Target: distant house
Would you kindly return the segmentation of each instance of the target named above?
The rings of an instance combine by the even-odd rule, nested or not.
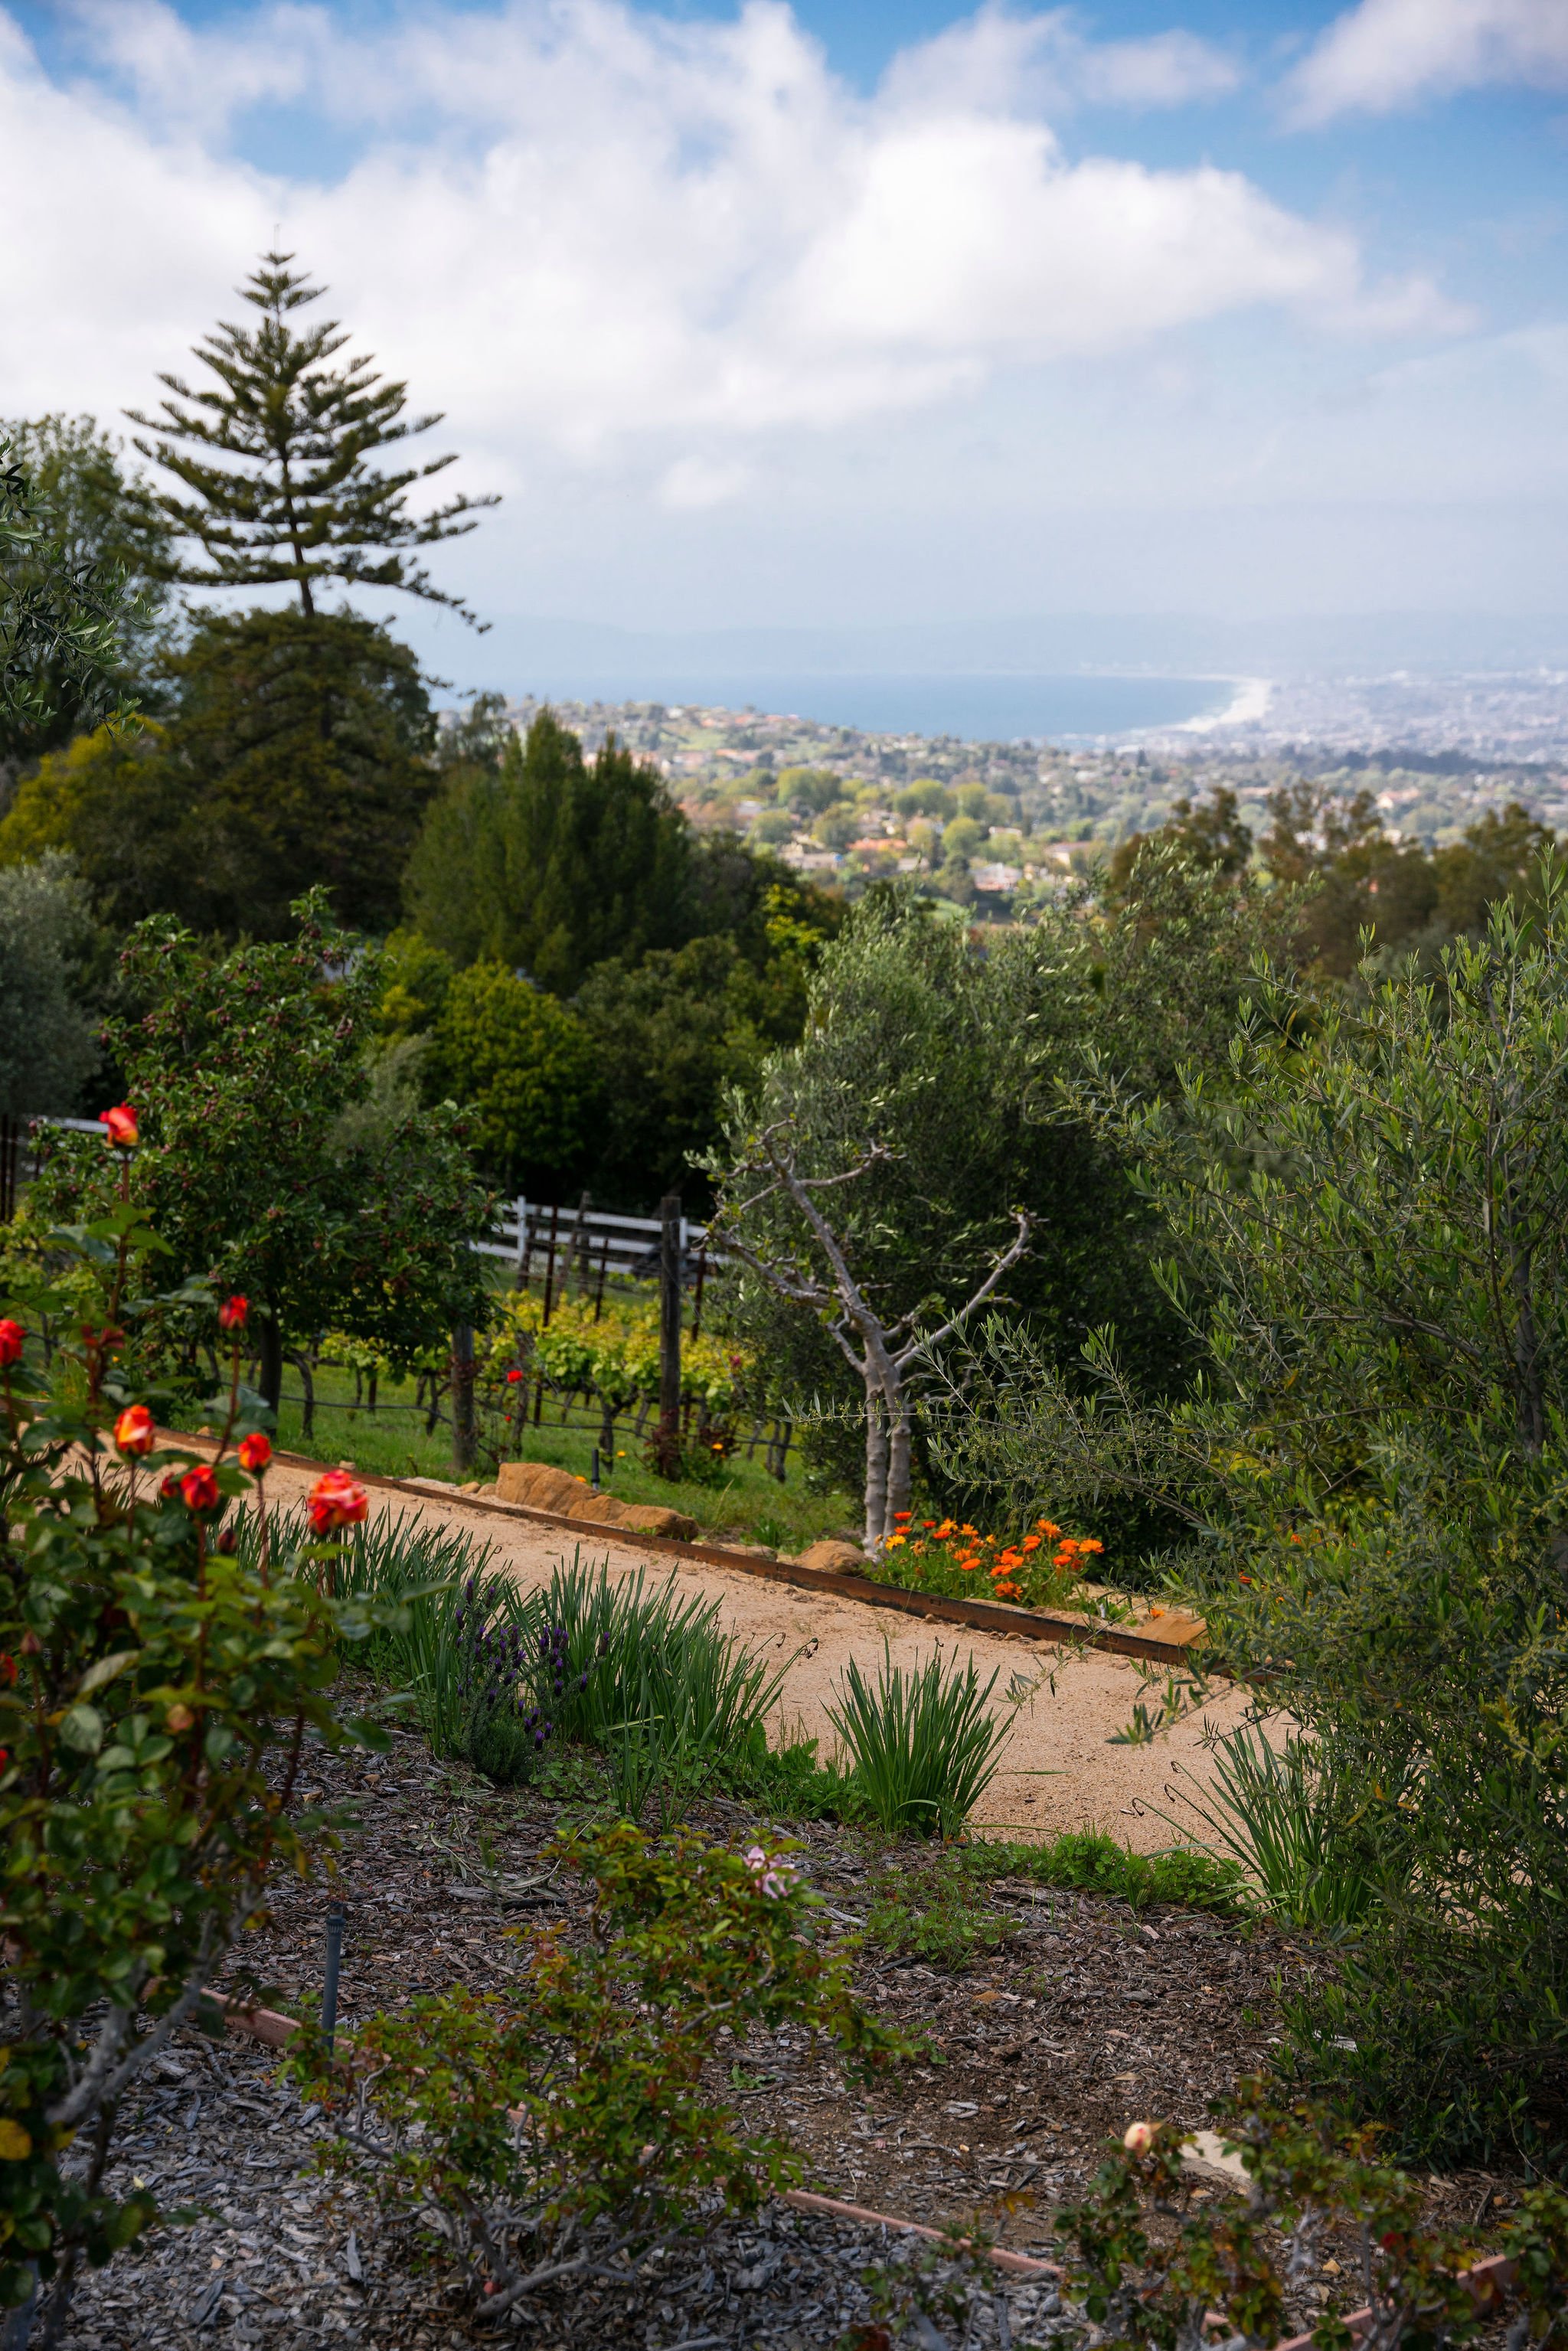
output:
[[[977,892],[1002,894],[1009,894],[1018,889],[1021,877],[1021,868],[1005,863],[978,862],[970,863],[970,877]]]

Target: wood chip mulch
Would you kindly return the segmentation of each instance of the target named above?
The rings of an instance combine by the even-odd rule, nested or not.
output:
[[[802,2153],[805,2188],[933,2226],[979,2213],[998,2243],[1045,2253],[1052,2210],[1085,2187],[1109,2135],[1140,2115],[1205,2126],[1208,2102],[1267,2056],[1282,1989],[1319,1962],[1299,1939],[1192,1913],[1001,1881],[990,1896],[1009,1939],[958,1974],[891,1957],[868,1940],[856,1964],[865,2001],[933,2038],[932,2061],[896,2070],[868,2098],[801,2035],[755,2036],[716,2053],[747,2121],[780,2127]],[[258,2345],[467,2346],[497,2340],[478,2320],[471,2283],[431,2262],[408,2228],[382,2217],[364,2189],[314,2176],[318,2117],[275,2081],[277,2056],[241,2035],[216,2046],[191,2030],[138,2086],[123,2118],[111,2184],[124,2192],[134,2179],[195,2216],[82,2281],[66,2337],[69,2351],[188,2351]],[[336,1881],[278,1886],[267,1927],[245,1938],[246,1967],[287,2014],[319,2004],[328,1903],[345,1906],[340,2025],[455,1982],[493,1986],[517,1964],[511,1930],[575,1901],[571,1880],[551,1881],[543,1856],[562,1806],[543,1791],[502,1792],[433,1759],[419,1738],[395,1734],[389,1755],[367,1761],[319,1756],[304,1799],[350,1809]],[[818,2351],[868,2314],[864,2269],[917,2250],[883,2231],[772,2206],[754,2221],[715,2224],[613,2283],[565,2288],[518,2309],[501,2336],[534,2345],[698,2351],[727,2346]],[[856,1833],[821,1823],[797,1831],[810,1873],[841,1933],[855,1933],[884,1878],[887,1847]],[[1061,2326],[1049,2287],[1010,2283],[1003,2314],[982,2297],[972,2318],[977,2342],[1046,2343]],[[1492,2220],[1511,2202],[1511,2184],[1469,2173],[1430,2184],[1432,2218],[1467,2222],[1490,2189]],[[727,1839],[768,1829],[752,1810],[726,1802],[698,1808],[694,1823]]]

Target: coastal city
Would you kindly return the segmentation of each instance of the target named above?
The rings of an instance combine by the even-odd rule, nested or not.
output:
[[[1232,702],[1213,717],[1134,737],[1067,744],[878,733],[754,707],[553,699],[548,706],[593,750],[611,737],[660,768],[683,811],[699,830],[731,830],[852,894],[870,881],[896,873],[922,879],[943,897],[999,919],[1087,872],[1120,841],[1166,822],[1176,802],[1229,789],[1254,831],[1265,828],[1270,795],[1301,779],[1345,793],[1370,789],[1388,837],[1444,847],[1486,812],[1517,802],[1554,830],[1568,825],[1568,672],[1517,675],[1237,681]],[[510,721],[522,730],[544,703],[528,696],[508,705]]]

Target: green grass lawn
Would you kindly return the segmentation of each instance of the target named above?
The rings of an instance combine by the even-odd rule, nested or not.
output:
[[[665,1503],[695,1518],[706,1531],[796,1552],[826,1531],[852,1532],[860,1516],[854,1499],[841,1492],[810,1492],[798,1462],[791,1456],[782,1484],[764,1468],[761,1447],[755,1461],[737,1451],[713,1482],[665,1480],[645,1467],[627,1420],[621,1427],[615,1461],[601,1463],[601,1484],[625,1501]],[[452,1479],[451,1434],[443,1424],[426,1436],[423,1413],[413,1409],[414,1384],[382,1381],[375,1414],[353,1408],[353,1374],[324,1367],[316,1372],[315,1432],[306,1438],[298,1370],[287,1372],[277,1432],[279,1447],[332,1463],[345,1460],[371,1474]],[[548,1425],[527,1426],[521,1448],[508,1443],[506,1457],[547,1461],[587,1477],[596,1432],[587,1426],[569,1428]],[[475,1474],[486,1479],[494,1476],[494,1454],[482,1452]]]

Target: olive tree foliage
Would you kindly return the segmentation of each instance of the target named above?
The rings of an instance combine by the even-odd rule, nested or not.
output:
[[[1295,2019],[1302,2064],[1346,2078],[1372,2112],[1395,2112],[1411,2142],[1472,2157],[1517,2144],[1560,2144],[1568,2118],[1568,2025],[1559,1995],[1568,1973],[1568,884],[1548,858],[1527,913],[1511,900],[1494,907],[1484,936],[1447,950],[1434,979],[1407,969],[1353,998],[1322,999],[1294,978],[1261,985],[1234,1039],[1224,1083],[1190,1071],[1176,1102],[1139,1102],[1100,1073],[1078,1089],[1082,1114],[1136,1159],[1142,1187],[1171,1238],[1160,1280],[1200,1360],[1203,1376],[1174,1408],[1152,1410],[1103,1332],[1087,1349],[1088,1390],[1018,1331],[991,1331],[945,1443],[969,1478],[1083,1501],[1119,1491],[1157,1496],[1188,1530],[1172,1565],[1205,1607],[1217,1647],[1298,1725],[1310,1750],[1329,1864],[1375,1889],[1340,1989]]]
[[[92,1024],[78,998],[77,983],[80,956],[92,928],[85,893],[68,859],[54,853],[27,865],[0,866],[0,1114],[68,1113],[78,1107],[80,1091],[99,1058]]]
[[[867,1540],[876,1543],[908,1503],[910,1447],[918,1442],[919,1364],[910,1343],[1003,1292],[1035,1322],[1048,1348],[1071,1353],[1097,1319],[1124,1322],[1157,1357],[1159,1305],[1133,1235],[1144,1214],[1083,1126],[1059,1118],[1054,1085],[1095,996],[1077,935],[1067,930],[1005,933],[982,955],[961,927],[936,922],[908,893],[871,892],[820,961],[800,1044],[770,1058],[753,1095],[732,1097],[725,1148],[705,1163],[719,1200],[715,1238],[731,1256],[724,1309],[781,1396],[815,1412],[817,1457],[848,1477],[863,1449],[869,1465]]]
[[[111,550],[68,545],[14,440],[0,435],[0,775],[15,776],[16,763],[31,757],[65,726],[93,726],[128,716],[131,705],[122,669],[122,645],[131,604],[123,568]]]
[[[820,1467],[856,1479],[866,1437],[864,1387],[832,1332],[846,1293],[780,1165],[758,1182],[770,1148],[819,1206],[861,1298],[848,1327],[868,1311],[906,1348],[896,1420],[926,1481],[956,1488],[924,1443],[932,1337],[980,1290],[1029,1220],[1028,1249],[1013,1255],[981,1304],[999,1305],[1071,1382],[1082,1374],[1082,1349],[1094,1329],[1113,1326],[1141,1393],[1178,1393],[1191,1374],[1191,1351],[1180,1321],[1153,1276],[1161,1242],[1158,1215],[1131,1184],[1125,1145],[1085,1117],[1070,1090],[1094,1051],[1145,1101],[1170,1095],[1183,1053],[1219,1063],[1255,962],[1289,926],[1289,905],[1199,868],[1163,843],[1138,861],[1136,896],[1111,921],[1085,894],[1064,900],[1035,925],[972,940],[965,927],[933,920],[927,903],[898,889],[873,888],[820,959],[800,1044],[770,1059],[756,1089],[732,1097],[726,1148],[706,1161],[737,1269],[726,1284],[727,1311],[780,1398],[809,1413],[808,1443]],[[810,1267],[840,1303],[809,1300],[760,1270],[765,1260],[799,1290]],[[1106,1535],[1132,1540],[1146,1512],[1134,1501]],[[904,1466],[892,1473],[886,1520],[909,1503]]]

